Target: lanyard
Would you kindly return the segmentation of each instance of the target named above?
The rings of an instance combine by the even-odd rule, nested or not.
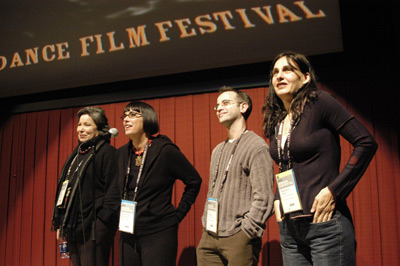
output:
[[[279,131],[276,135],[278,153],[279,167],[279,172],[282,172],[283,169],[282,164],[282,154],[283,156],[282,143],[283,126],[283,122],[279,122],[277,126],[278,129],[279,127]],[[296,122],[292,121],[291,121],[286,142],[287,142],[287,151],[288,165],[288,169],[292,169],[292,164],[290,154],[290,147],[291,135],[294,129],[299,122],[300,121],[300,117],[296,118]],[[307,98],[304,98],[304,99],[301,106],[301,113],[302,113],[307,102]]]
[[[133,201],[135,201],[136,198],[139,185],[145,161],[149,145],[149,141],[147,141],[146,145],[144,150],[143,157],[139,170],[136,182],[134,193]],[[132,156],[132,150],[130,150],[127,168],[125,182],[124,188],[124,192],[123,199],[126,199],[128,187],[128,183],[129,179],[131,162]]]
[[[279,172],[283,172],[282,161],[282,157],[284,150],[283,148],[282,150],[282,143],[284,119],[281,123],[280,121],[277,126],[279,129],[277,136],[276,134],[277,146],[278,154],[279,168]],[[288,132],[286,143],[287,143],[287,151],[288,165],[288,169],[292,169],[292,165],[290,153],[290,144],[292,131],[293,131],[297,123],[296,124],[292,121],[291,120],[290,125]]]
[[[69,167],[67,172],[66,179],[70,181],[73,179],[76,173],[79,169],[83,161],[83,160],[80,161],[73,173],[71,177],[70,175],[72,167],[74,164],[78,156],[78,154],[76,154]]]
[[[226,168],[224,174],[219,191],[218,197],[221,194],[228,175],[228,173],[234,154],[239,143],[243,135],[246,131],[247,129],[245,128],[243,132],[241,134],[233,149],[231,154]],[[224,143],[224,145],[221,150],[218,157],[216,168],[214,173],[215,173],[213,182],[212,186],[211,191],[214,191],[219,170],[219,167],[223,151],[225,146],[228,141],[228,138]]]

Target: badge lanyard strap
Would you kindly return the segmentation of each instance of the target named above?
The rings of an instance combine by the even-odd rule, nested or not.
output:
[[[281,147],[282,139],[283,127],[283,123],[279,122],[277,127],[279,128],[279,132],[276,136],[278,153],[279,167],[279,172],[282,172],[283,168],[282,165],[282,145]],[[289,169],[292,169],[292,164],[290,154],[290,149],[291,134],[294,129],[300,120],[301,119],[297,117],[296,122],[291,121],[290,126],[288,133],[287,140],[287,149],[288,165]],[[304,98],[304,99],[301,106],[301,113],[302,113],[307,102],[307,98]]]
[[[144,150],[143,157],[139,170],[136,182],[134,193],[133,201],[135,201],[137,194],[138,189],[144,165],[147,154],[148,149],[149,145],[149,141],[147,141],[146,145]],[[126,199],[128,189],[128,185],[130,170],[131,161],[132,157],[132,151],[130,151],[129,156],[125,181],[124,190],[124,195],[123,199]]]
[[[218,196],[222,193],[223,188],[227,178],[228,173],[234,154],[239,143],[243,135],[246,131],[247,129],[245,128],[243,132],[241,134],[233,149],[231,154],[226,168],[224,174]],[[228,140],[226,140],[219,154],[217,163],[215,171],[215,174],[211,191],[214,191],[219,170],[219,167],[223,151],[226,144]]]
[[[283,152],[282,147],[283,127],[284,122],[279,122],[278,125],[279,131],[276,137],[277,141],[278,156],[279,164],[279,172],[281,172],[283,171],[282,162],[282,154]],[[292,169],[292,165],[290,153],[290,144],[292,131],[293,131],[297,123],[296,124],[291,121],[289,131],[288,129],[287,141],[286,139],[287,145],[287,150],[288,164],[288,168],[291,169]]]
[[[68,169],[67,174],[67,180],[69,180],[71,170],[73,165],[77,159],[79,154],[79,151],[83,143],[81,143],[78,148],[77,151],[77,152]],[[79,169],[83,161],[84,160],[81,160],[78,165],[74,171],[72,175],[72,179],[74,177],[76,173]],[[90,146],[89,148],[91,148]]]
[[[78,156],[78,154],[76,154],[69,167],[67,173],[66,179],[69,180],[70,180],[70,175],[72,167],[76,160]],[[72,180],[76,173],[79,169],[83,161],[83,159],[78,165],[74,171],[72,175],[71,181]]]

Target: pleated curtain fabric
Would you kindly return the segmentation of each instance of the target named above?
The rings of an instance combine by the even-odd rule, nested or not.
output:
[[[62,166],[66,159],[78,142],[76,131],[76,112],[81,108],[70,108],[59,110],[43,111],[13,115],[0,126],[0,265],[49,265],[68,265],[68,261],[60,259],[55,233],[50,231],[50,226],[57,180]],[[390,101],[396,104],[394,99],[388,99],[384,102],[374,96],[365,94],[360,85],[354,87],[351,82],[321,84],[321,88],[334,94],[373,134],[379,145],[378,151],[360,182],[347,199],[353,215],[357,241],[357,265],[400,265],[400,192],[400,179],[399,136],[395,126],[400,118]],[[194,165],[204,180],[199,195],[194,205],[179,227],[177,265],[196,265],[195,249],[201,237],[202,229],[201,218],[208,188],[210,155],[214,147],[226,138],[226,130],[218,121],[213,110],[218,93],[200,94],[149,100],[144,100],[153,106],[159,115],[160,133],[169,136]],[[273,215],[267,223],[259,265],[282,265],[278,227]],[[262,118],[261,109],[269,88],[244,89],[253,99],[253,111],[248,121],[248,129],[262,135]],[[116,127],[120,133],[117,139],[112,139],[111,144],[118,148],[129,141],[124,132],[120,117],[127,102],[99,105],[105,110],[111,127]],[[119,233],[116,234],[110,265],[119,265],[118,250]],[[352,149],[351,145],[341,138],[342,154],[342,165],[346,162]],[[184,185],[177,181],[173,193],[173,203],[177,204],[184,190]]]

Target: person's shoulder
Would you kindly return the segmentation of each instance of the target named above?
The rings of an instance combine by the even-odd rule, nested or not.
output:
[[[264,138],[263,138],[259,135],[253,131],[248,131],[244,136],[247,140],[248,138],[248,143],[249,145],[258,146],[268,146]]]
[[[223,148],[226,141],[225,140],[219,143],[213,148],[212,153],[213,154],[214,154],[219,151]]]
[[[127,143],[117,149],[117,153],[121,153],[125,151],[129,150],[130,142]]]
[[[128,148],[130,144],[130,142],[129,142],[125,144],[117,149],[117,150],[121,150],[128,149]]]
[[[173,143],[169,137],[168,136],[159,134],[160,135],[158,135],[154,137],[152,137],[152,143],[159,145],[164,145],[173,144]]]
[[[319,90],[318,93],[318,98],[316,102],[323,106],[325,106],[327,104],[334,103],[338,103],[337,97],[332,94],[328,92],[323,90]]]
[[[108,142],[105,142],[96,153],[96,157],[103,158],[103,160],[114,160],[117,152],[117,149]]]
[[[104,152],[110,153],[109,152],[115,153],[117,150],[116,148],[109,143],[107,142],[105,142],[100,150]]]
[[[172,152],[176,151],[180,152],[180,150],[177,145],[172,142],[172,141],[168,136],[164,135],[157,135],[156,137],[152,138],[152,144],[153,150],[157,150],[157,152]]]
[[[267,143],[263,138],[253,131],[249,131],[244,134],[243,139],[244,137],[242,145],[238,144],[240,145],[243,151],[247,150],[251,152],[248,154],[257,154],[260,152],[266,152],[270,149]]]
[[[337,126],[345,121],[349,119],[353,116],[339,100],[335,96],[330,93],[326,91],[320,90],[318,95],[318,99],[314,106],[312,106],[310,110],[316,114],[322,119],[327,121],[331,121],[333,123]]]
[[[328,113],[337,108],[340,104],[334,95],[326,91],[319,89],[317,93],[317,99],[313,100],[312,101],[307,103],[308,108],[314,112],[321,114],[328,112]]]
[[[226,141],[225,139],[224,141],[222,141],[215,146],[213,150],[216,150],[224,146],[224,145]]]
[[[318,95],[318,100],[320,108],[327,109],[328,109],[334,112],[342,110],[346,110],[345,106],[342,104],[336,96],[328,92],[320,90],[319,97]]]

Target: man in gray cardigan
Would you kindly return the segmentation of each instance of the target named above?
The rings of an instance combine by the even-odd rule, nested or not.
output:
[[[228,134],[228,139],[217,145],[211,155],[209,189],[202,219],[204,230],[197,249],[197,266],[224,265],[257,265],[262,243],[261,239],[265,229],[265,224],[273,209],[273,162],[269,154],[269,148],[266,142],[259,136],[253,132],[246,129],[246,122],[252,110],[252,103],[250,97],[244,92],[227,87],[222,87],[214,109],[221,124],[226,127]]]

